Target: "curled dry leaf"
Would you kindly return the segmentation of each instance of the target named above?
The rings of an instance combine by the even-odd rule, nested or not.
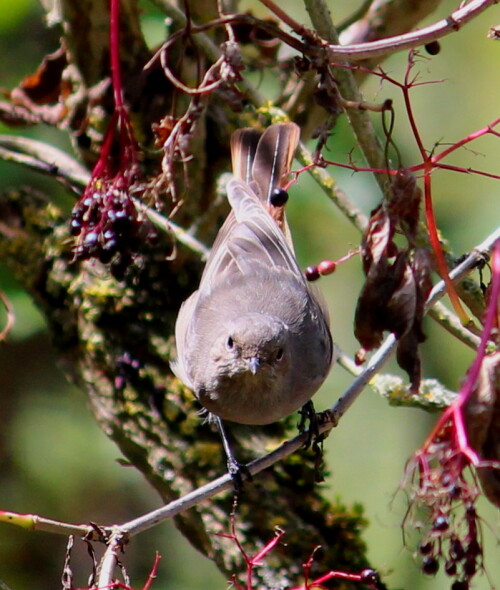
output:
[[[500,352],[496,352],[485,357],[483,361],[476,385],[464,407],[464,417],[469,443],[483,461],[500,463]],[[491,467],[479,467],[477,471],[484,493],[493,504],[500,508],[500,467],[492,465]]]
[[[16,88],[9,92],[11,102],[8,108],[5,104],[1,114],[1,119],[12,125],[32,124],[36,122],[43,122],[56,125],[66,114],[66,109],[61,100],[69,95],[71,91],[70,83],[64,80],[63,73],[68,64],[65,48],[61,46],[57,51],[44,57],[42,62],[34,73],[25,77]]]
[[[354,333],[362,347],[357,356],[357,360],[364,359],[366,352],[380,346],[385,330],[394,333],[398,340],[397,359],[399,364],[409,375],[412,392],[418,392],[421,376],[418,346],[425,338],[422,328],[425,302],[432,286],[430,277],[432,266],[431,258],[425,249],[412,247],[417,227],[421,193],[412,174],[400,172],[394,181],[392,197],[372,212],[369,224],[362,241],[361,250],[363,267],[366,277],[356,308]],[[409,245],[407,249],[400,249],[393,240],[397,230],[406,235]]]

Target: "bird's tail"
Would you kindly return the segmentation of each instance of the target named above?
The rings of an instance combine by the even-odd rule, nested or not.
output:
[[[300,129],[294,122],[273,124],[262,132],[252,128],[245,128],[235,131],[231,139],[231,146],[233,173],[235,177],[247,183],[263,203],[271,216],[283,232],[293,250],[290,232],[285,217],[285,206],[287,199],[287,194],[275,190],[283,187],[287,181],[295,151],[297,147],[300,135]]]
[[[300,130],[296,123],[274,123],[263,132],[250,128],[239,129],[232,135],[231,146],[233,173],[235,177],[244,181],[253,188],[261,200],[269,204],[276,188],[282,188],[288,177],[293,157],[299,140]]]

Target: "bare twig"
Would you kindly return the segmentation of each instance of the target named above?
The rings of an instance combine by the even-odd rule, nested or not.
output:
[[[4,328],[0,332],[0,342],[6,339],[11,330],[14,325],[15,321],[15,316],[14,309],[11,303],[3,291],[0,291],[0,300],[3,305],[5,309],[6,315],[6,323]]]
[[[76,535],[80,537],[90,538],[94,537],[93,533],[94,529],[91,525],[79,525],[57,521],[33,514],[20,514],[2,510],[0,513],[0,522],[7,523],[29,530],[33,530],[68,535]]]
[[[462,342],[474,350],[476,350],[480,342],[480,338],[465,328],[456,315],[452,313],[440,302],[436,302],[433,307],[428,310],[428,315],[446,330]]]
[[[357,61],[378,58],[400,51],[420,47],[461,29],[464,25],[478,16],[488,8],[496,4],[498,0],[473,0],[452,13],[446,18],[421,29],[407,33],[367,43],[353,44],[344,47],[339,45],[329,44],[326,49],[329,60],[334,61],[338,60]]]
[[[344,109],[358,141],[360,147],[367,161],[371,167],[376,169],[385,167],[385,156],[383,147],[380,142],[369,113],[360,109]],[[323,0],[304,0],[306,8],[310,16],[311,21],[317,32],[323,39],[338,44],[339,40],[337,32],[333,24],[328,8]],[[365,101],[356,82],[353,72],[345,68],[332,66],[332,73],[343,100],[358,104]],[[380,174],[374,174],[383,193],[386,182],[385,176]]]

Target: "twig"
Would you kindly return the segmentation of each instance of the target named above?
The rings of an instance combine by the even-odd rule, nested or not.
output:
[[[452,313],[440,302],[436,302],[433,307],[428,310],[428,315],[446,330],[472,349],[476,350],[480,342],[480,338],[465,328],[456,315]]]
[[[383,57],[399,51],[422,46],[457,31],[464,25],[478,16],[488,8],[497,3],[497,0],[473,0],[452,13],[446,18],[421,29],[375,41],[355,44],[341,45],[336,42],[329,42],[320,38],[309,31],[307,44],[303,42],[298,38],[289,34],[270,22],[258,19],[250,15],[233,14],[224,16],[200,26],[192,25],[189,30],[195,37],[217,26],[222,26],[239,23],[243,24],[256,25],[303,54],[314,60],[320,60],[326,57],[327,61],[333,64],[340,61],[352,62]],[[185,17],[165,0],[151,0],[158,6],[178,24],[184,26],[186,22]],[[214,51],[216,47],[206,35],[199,43],[211,59],[216,59],[220,56],[220,52]],[[287,18],[295,33],[301,36],[307,33],[307,28],[291,19]],[[275,3],[267,2],[268,7]],[[315,44],[312,39],[318,40]]]
[[[329,44],[326,49],[326,53],[330,61],[342,60],[355,61],[378,58],[400,51],[422,46],[459,30],[464,25],[478,16],[488,8],[497,3],[498,0],[473,0],[452,13],[446,18],[421,29],[400,35],[390,37],[380,40],[371,42],[341,46],[333,44]]]
[[[3,305],[5,309],[6,315],[6,321],[5,326],[0,332],[0,342],[6,339],[13,327],[15,322],[15,316],[14,309],[11,303],[8,298],[3,291],[0,291],[0,300]]]
[[[366,160],[372,168],[385,168],[385,159],[384,150],[380,142],[369,113],[359,109],[345,109],[346,115],[354,132]],[[304,0],[306,8],[310,16],[313,25],[318,34],[328,41],[338,44],[339,40],[337,32],[333,24],[328,8],[323,0]],[[365,102],[356,82],[353,72],[346,68],[332,66],[333,76],[343,99],[357,104]],[[386,175],[375,174],[376,179],[383,193],[386,183]]]
[[[339,209],[346,217],[360,232],[364,231],[368,223],[367,217],[354,205],[346,194],[336,184],[334,179],[322,168],[314,164],[313,157],[311,153],[302,142],[300,142],[296,154],[296,158],[307,170],[310,175],[318,184],[327,196]]]
[[[100,570],[96,588],[99,589],[112,588],[114,572],[119,560],[119,555],[127,541],[126,534],[119,530],[115,530],[110,537],[107,548],[100,563]]]
[[[0,510],[0,522],[12,524],[28,530],[33,530],[68,535],[75,535],[80,537],[95,538],[93,534],[96,530],[90,525],[79,525],[57,521],[33,514],[21,514]]]

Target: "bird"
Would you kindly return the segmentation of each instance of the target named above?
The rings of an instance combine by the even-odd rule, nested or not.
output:
[[[295,123],[276,123],[261,131],[254,128],[237,129],[231,137],[233,177],[227,184],[226,191],[231,210],[216,237],[197,289],[181,306],[175,326],[177,357],[172,363],[172,371],[194,394],[204,408],[219,420],[248,425],[265,425],[279,421],[307,404],[328,375],[335,355],[326,305],[317,287],[307,281],[298,264],[284,212],[288,194],[284,189],[300,135],[300,129]]]

